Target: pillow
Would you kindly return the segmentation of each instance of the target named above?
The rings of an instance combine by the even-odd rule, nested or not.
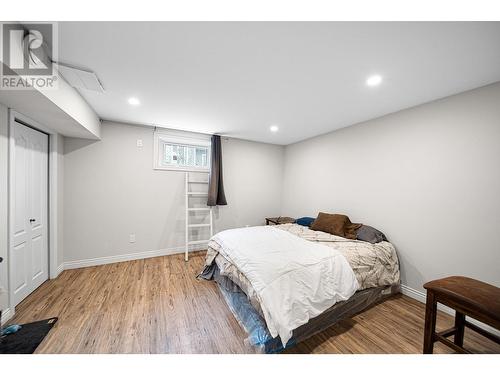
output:
[[[314,222],[315,218],[309,217],[300,217],[302,218],[298,218],[295,222],[296,224],[309,227],[311,226],[312,222]]]
[[[351,223],[349,219],[347,217],[348,223],[345,228],[345,235],[344,237],[348,239],[355,239],[357,238],[357,234],[356,233],[359,228],[362,227],[363,224],[359,223]]]
[[[350,239],[356,239],[356,230],[360,228],[362,224],[358,224],[352,223],[346,215],[336,214],[331,214],[320,212],[314,222],[312,223],[311,228],[312,230],[321,231]]]
[[[376,229],[370,226],[364,225],[363,225],[357,230],[356,235],[356,239],[363,241],[369,242],[373,244],[376,243],[383,241],[387,241],[386,237],[383,233]]]

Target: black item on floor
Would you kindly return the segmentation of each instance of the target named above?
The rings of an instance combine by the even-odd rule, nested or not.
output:
[[[22,328],[17,332],[0,338],[0,354],[32,354],[40,344],[51,329],[54,326],[58,319],[57,317],[26,324],[22,324]]]

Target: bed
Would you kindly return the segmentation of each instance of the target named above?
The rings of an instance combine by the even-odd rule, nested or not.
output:
[[[315,231],[299,224],[283,224],[281,225],[233,229],[218,233],[209,242],[204,268],[200,275],[202,279],[215,281],[234,316],[248,335],[246,341],[256,352],[267,353],[279,352],[300,342],[344,319],[354,315],[388,296],[399,292],[400,276],[398,259],[394,246],[386,241],[373,244],[362,241],[348,239],[319,231]]]

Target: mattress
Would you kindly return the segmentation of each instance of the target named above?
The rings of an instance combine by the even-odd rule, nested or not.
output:
[[[399,291],[399,262],[394,246],[390,243],[384,241],[376,244],[355,240],[351,240],[318,231],[314,231],[306,227],[295,224],[282,224],[275,227],[309,241],[316,242],[334,248],[342,253],[351,267],[358,282],[359,286],[357,293],[347,301],[337,304],[309,322],[316,321],[312,326],[308,323],[294,331],[294,338],[292,344],[309,336],[319,330],[318,321],[323,329],[344,317],[348,312],[352,315],[360,311],[352,308],[352,306],[366,308],[368,303],[373,303],[384,296]],[[215,240],[210,240],[208,248],[205,269],[201,275],[207,279],[215,278],[229,306],[242,326],[248,333],[248,316],[253,326],[262,324],[254,315],[262,317],[262,309],[252,286],[244,274],[239,271],[237,267],[225,258],[219,252],[221,245]],[[265,334],[265,323],[260,329],[263,333],[256,336],[268,338],[264,340],[257,340],[265,352],[283,349],[280,345]],[[249,340],[251,341],[252,336],[249,332]]]

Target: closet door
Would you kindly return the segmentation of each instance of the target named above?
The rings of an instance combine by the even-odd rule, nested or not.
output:
[[[10,237],[10,282],[14,307],[24,299],[48,278],[48,136],[24,125],[14,122],[11,127],[11,144],[10,153],[11,179],[10,200],[11,204]]]

